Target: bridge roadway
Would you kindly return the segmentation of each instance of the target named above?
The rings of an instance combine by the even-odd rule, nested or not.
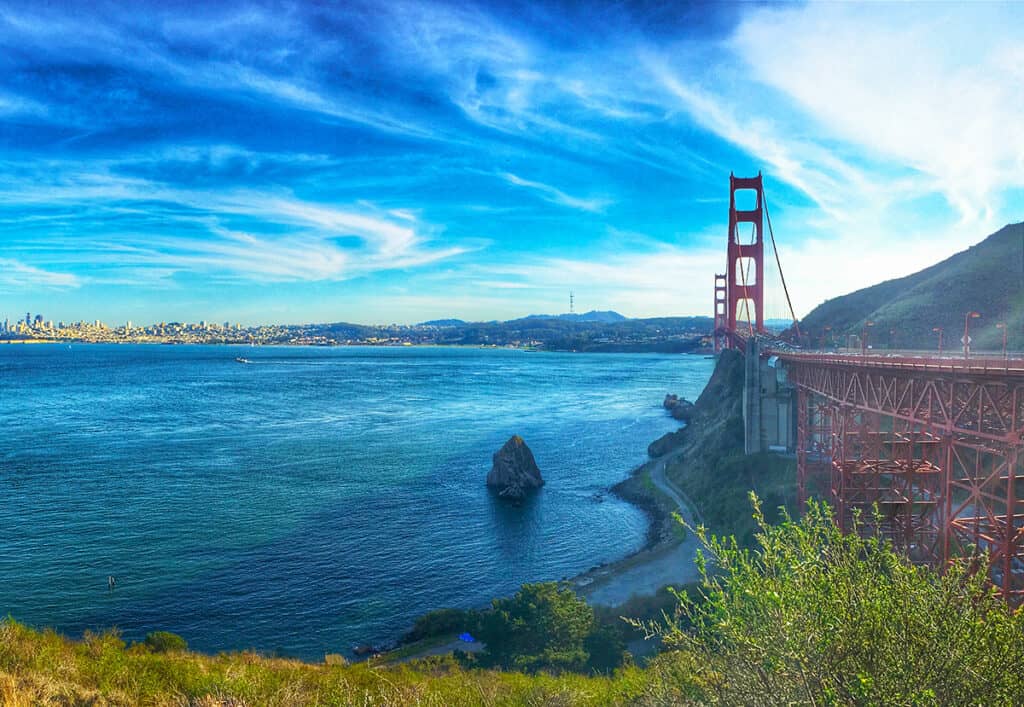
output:
[[[933,352],[905,350],[897,350],[882,352],[875,350],[865,354],[852,350],[841,351],[773,349],[768,346],[763,355],[775,355],[784,360],[831,365],[880,368],[939,373],[966,373],[1016,375],[1024,375],[1024,353],[1009,353],[1005,356],[988,352],[973,354],[969,357],[949,353],[941,356]]]

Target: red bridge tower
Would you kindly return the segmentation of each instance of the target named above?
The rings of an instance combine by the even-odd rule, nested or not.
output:
[[[728,335],[737,332],[737,322],[747,322],[744,334],[764,333],[763,279],[764,275],[763,244],[763,193],[762,176],[760,171],[756,177],[742,178],[730,174],[730,195],[727,275],[716,275],[715,300],[715,332],[716,350],[720,348],[724,338],[731,347],[734,343]],[[754,191],[753,208],[738,210],[736,206],[736,193]],[[741,232],[740,224],[752,224],[749,235]],[[721,282],[725,277],[725,292],[723,298]]]

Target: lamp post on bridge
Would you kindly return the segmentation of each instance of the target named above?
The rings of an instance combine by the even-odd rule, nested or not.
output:
[[[864,323],[862,330],[861,341],[861,354],[862,356],[866,355],[867,343],[869,328],[874,326],[874,322],[869,320]]]
[[[827,336],[827,342],[829,347],[833,346],[832,330],[832,326],[825,326],[823,330],[823,347],[825,344],[825,339]]]
[[[965,313],[965,320],[964,335],[962,341],[964,349],[964,357],[965,359],[969,358],[970,352],[970,348],[969,323],[971,319],[980,318],[981,314],[974,311]]]
[[[996,323],[995,327],[1002,330],[1002,355],[1005,360],[1007,357],[1007,327],[1006,323]]]
[[[938,354],[940,358],[942,356],[943,348],[943,327],[933,327],[932,331],[938,333]]]

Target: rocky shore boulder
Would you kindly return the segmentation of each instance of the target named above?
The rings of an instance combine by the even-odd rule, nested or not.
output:
[[[513,435],[493,457],[493,465],[486,479],[487,486],[497,491],[501,497],[516,499],[522,498],[530,492],[544,484],[541,474],[530,449],[519,435]]]
[[[680,421],[689,422],[692,418],[695,411],[695,407],[694,403],[686,399],[673,394],[667,394],[663,403],[663,407],[668,410],[673,418]]]

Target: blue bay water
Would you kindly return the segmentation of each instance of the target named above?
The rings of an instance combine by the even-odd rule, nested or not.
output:
[[[359,348],[75,345],[0,346],[0,613],[71,634],[115,625],[131,641],[159,628],[184,635],[194,649],[209,651],[250,648],[316,659],[359,642],[395,639],[423,612],[444,606],[479,606],[529,581],[556,580],[621,557],[643,545],[647,524],[640,511],[604,492],[644,459],[647,443],[677,426],[659,406],[666,391],[696,398],[710,375],[713,362],[694,355],[564,354],[454,348]],[[518,508],[494,498],[483,485],[494,453],[513,432],[525,436],[548,484]],[[116,589],[108,592],[107,575],[116,576]]]

